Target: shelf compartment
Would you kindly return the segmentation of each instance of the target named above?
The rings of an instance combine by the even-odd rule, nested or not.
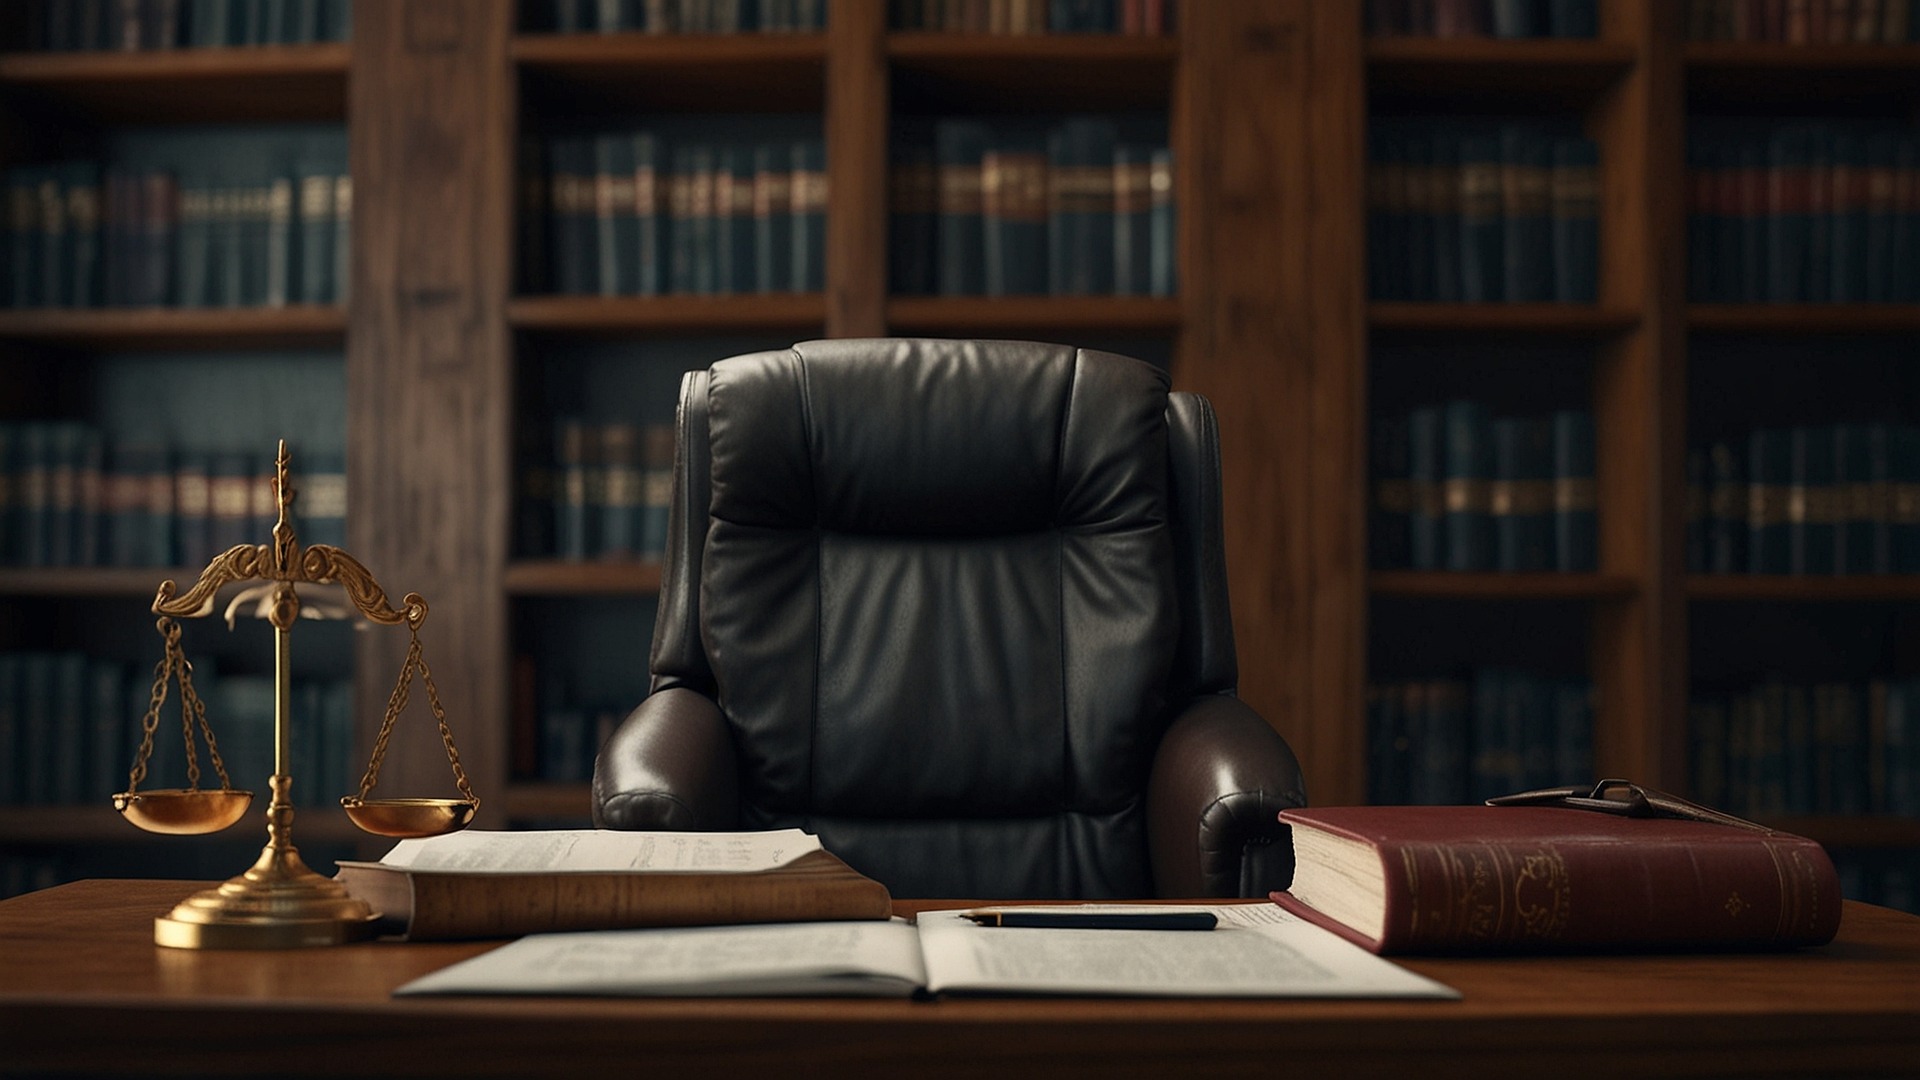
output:
[[[1825,107],[1859,107],[1876,114],[1920,101],[1920,45],[1795,45],[1767,42],[1691,42],[1683,48],[1689,104],[1696,107],[1723,106],[1744,111],[1781,106],[1802,110],[1811,105]]]
[[[1587,107],[1633,68],[1638,54],[1632,45],[1606,41],[1567,39],[1498,40],[1397,37],[1368,40],[1366,50],[1368,91],[1374,108],[1412,110],[1496,108],[1509,113],[1515,110],[1557,112]]]
[[[1920,819],[1887,815],[1861,815],[1857,816],[1804,816],[1765,818],[1760,823],[1772,828],[1808,837],[1827,847],[1856,850],[1920,848]]]
[[[910,112],[955,109],[1032,113],[1038,105],[1048,111],[1117,110],[1165,110],[1168,106],[1181,45],[1176,38],[1129,35],[1000,35],[905,32],[888,35],[886,48],[898,97]]]
[[[1536,337],[1604,337],[1630,332],[1640,326],[1640,316],[1635,310],[1580,304],[1534,303],[1492,304],[1412,302],[1372,302],[1367,308],[1369,327],[1376,333],[1464,334],[1497,334]]]
[[[183,568],[149,567],[0,567],[0,595],[67,597],[137,598],[151,600],[163,580],[172,579],[184,589],[197,579],[199,571]]]
[[[1920,600],[1920,575],[1805,575],[1717,574],[1689,576],[1685,586],[1687,597],[1697,600],[1772,602],[1840,602],[1880,601],[1895,602]]]
[[[1431,599],[1489,600],[1521,600],[1615,599],[1631,597],[1639,590],[1636,580],[1629,575],[1601,573],[1514,573],[1393,570],[1369,573],[1369,588],[1374,596]]]
[[[1032,297],[910,297],[889,300],[885,314],[892,331],[914,333],[988,333],[1018,331],[1049,331],[1173,333],[1183,324],[1180,301],[1169,298],[1121,297]]]
[[[656,596],[660,589],[662,570],[660,562],[654,560],[596,561],[526,560],[512,563],[506,568],[504,585],[508,594],[519,596]]]
[[[153,308],[21,309],[0,311],[0,340],[89,349],[144,350],[210,350],[233,351],[287,348],[345,348],[347,321],[346,309],[336,306],[295,305],[283,307],[233,308]]]
[[[1693,330],[1807,335],[1903,333],[1920,332],[1920,304],[1901,303],[1813,304],[1693,304],[1687,308],[1687,325]]]
[[[649,297],[553,296],[523,297],[509,301],[508,321],[517,329],[591,336],[614,336],[646,331],[676,331],[694,333],[729,333],[737,331],[793,331],[816,335],[823,333],[827,307],[821,294],[759,294],[727,296],[665,296]]]
[[[610,113],[665,109],[696,112],[814,112],[822,108],[825,98],[827,42],[824,34],[752,34],[680,36],[636,34],[534,34],[515,37],[510,55],[522,74],[523,96],[538,110],[577,114],[580,99],[594,102],[593,111]]]
[[[576,784],[529,782],[511,783],[506,790],[506,813],[510,822],[543,819],[586,818],[591,816],[591,789],[589,784]]]
[[[349,46],[341,42],[304,45],[184,49],[126,52],[0,53],[0,85],[22,104],[45,105],[98,122],[241,123],[343,120],[347,114]]]
[[[0,806],[0,843],[9,846],[78,846],[82,845],[172,843],[176,838],[142,831],[131,825],[109,805]],[[326,806],[296,806],[295,839],[302,844],[375,842],[380,839],[360,831],[345,816]],[[216,835],[218,841],[241,843],[266,843],[266,792],[263,783],[252,787],[256,797],[248,812],[235,825]]]

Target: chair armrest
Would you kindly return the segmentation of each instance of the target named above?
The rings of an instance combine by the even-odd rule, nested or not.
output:
[[[592,791],[592,815],[596,827],[635,830],[728,831],[737,828],[739,813],[736,756],[723,714],[713,701],[692,689],[670,688],[651,694],[621,723],[596,758]]]
[[[1279,810],[1306,805],[1304,785],[1297,759],[1283,738],[1241,700],[1224,694],[1195,697],[1171,724],[1155,756],[1147,796],[1148,844],[1156,890],[1161,897],[1261,897],[1290,885],[1293,863],[1289,831],[1276,820]]]

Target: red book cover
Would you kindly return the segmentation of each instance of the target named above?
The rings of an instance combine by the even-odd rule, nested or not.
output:
[[[1460,952],[1553,952],[1640,949],[1745,949],[1819,945],[1831,940],[1839,927],[1841,899],[1835,869],[1819,844],[1794,834],[1670,818],[1634,818],[1587,810],[1537,806],[1357,806],[1281,811],[1280,820],[1292,827],[1297,871],[1290,891],[1271,894],[1283,908],[1377,953]]]

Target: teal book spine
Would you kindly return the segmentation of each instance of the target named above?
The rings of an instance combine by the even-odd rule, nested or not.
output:
[[[126,738],[132,727],[125,713],[127,674],[121,664],[95,658],[87,663],[85,675],[86,694],[85,715],[86,731],[82,799],[104,805],[114,793],[124,790],[128,780],[128,768],[136,743]]]
[[[1894,259],[1895,238],[1898,233],[1897,179],[1895,168],[1897,135],[1881,129],[1867,136],[1864,151],[1863,203],[1864,225],[1860,300],[1884,304],[1898,299],[1898,271]]]
[[[1459,206],[1462,300],[1471,303],[1493,302],[1503,298],[1505,278],[1502,257],[1504,246],[1502,234],[1502,176],[1499,140],[1478,135],[1464,138],[1460,144],[1460,181]]]
[[[556,138],[552,144],[550,158],[552,172],[549,181],[549,193],[553,203],[553,246],[551,260],[557,291],[567,295],[581,295],[597,291],[597,246],[594,241],[592,195],[591,144],[583,138]]]
[[[1835,462],[1835,444],[1831,428],[1795,427],[1788,434],[1789,453],[1786,504],[1787,572],[1795,574],[1831,574],[1835,572],[1836,537]]]
[[[1410,555],[1411,567],[1418,570],[1441,570],[1447,565],[1447,534],[1443,527],[1445,502],[1442,484],[1444,453],[1443,417],[1439,407],[1421,407],[1412,411],[1409,418]]]
[[[296,0],[257,0],[262,6],[258,44],[285,44],[293,41],[293,32],[290,22]]]
[[[290,14],[287,41],[291,44],[311,44],[322,40],[325,0],[290,0],[294,7]]]
[[[1903,302],[1920,301],[1920,137],[1904,132],[1897,141],[1895,149],[1896,221],[1893,258],[1897,280],[1895,298]],[[1913,25],[1920,29],[1920,10],[1916,10]]]
[[[1151,254],[1151,295],[1159,297],[1175,296],[1178,289],[1178,210],[1175,195],[1174,158],[1171,150],[1163,147],[1155,150],[1150,161],[1150,185],[1152,208],[1150,212]]]
[[[689,157],[689,202],[687,246],[691,262],[691,291],[700,295],[712,295],[718,292],[717,223],[717,170],[720,163],[712,146],[698,145],[691,149]]]
[[[1417,141],[1424,147],[1424,180],[1418,174],[1420,170],[1410,168],[1406,212],[1425,248],[1414,273],[1421,297],[1435,301],[1453,303],[1464,299],[1461,218],[1461,194],[1463,179],[1460,154],[1462,144],[1457,134],[1444,127]]]
[[[1121,144],[1114,148],[1112,170],[1114,197],[1113,229],[1114,233],[1113,252],[1114,294],[1124,296],[1149,295],[1151,279],[1151,185],[1150,147]],[[1376,235],[1370,230],[1370,251]],[[1379,263],[1370,261],[1370,268],[1378,269]]]
[[[804,139],[792,145],[794,170],[790,188],[794,229],[792,245],[793,266],[792,275],[795,291],[805,293],[823,292],[825,288],[826,217],[829,191],[827,153],[824,140]]]
[[[298,299],[303,304],[320,305],[333,303],[333,176],[330,171],[309,166],[309,170],[297,178],[298,247],[300,263],[298,278]]]
[[[250,542],[251,510],[251,463],[246,454],[222,453],[210,457],[208,477],[209,505],[208,541],[212,554],[217,555],[234,546]]]
[[[1767,258],[1771,227],[1766,205],[1767,164],[1765,148],[1749,138],[1739,145],[1737,155],[1738,218],[1741,234],[1739,253],[1740,261],[1734,268],[1739,284],[1738,293],[1731,299],[1749,303],[1766,300]]]
[[[303,544],[345,545],[348,496],[348,483],[345,454],[337,450],[307,452],[295,482],[296,498],[295,509]]]
[[[1831,279],[1829,301],[1836,303],[1860,302],[1866,296],[1864,287],[1867,213],[1865,191],[1865,147],[1859,134],[1843,128],[1835,131],[1833,138],[1833,204],[1831,214]]]
[[[0,421],[0,566],[15,565],[21,560],[18,547],[20,502],[18,489],[20,484],[19,437],[17,425]]]
[[[935,143],[937,178],[937,292],[950,296],[978,296],[985,292],[984,215],[984,190],[983,162],[992,136],[984,125],[972,121],[946,120],[935,125]]]
[[[762,294],[793,292],[793,251],[792,176],[789,149],[782,143],[761,143],[753,149],[753,203],[755,288]]]
[[[1540,23],[1544,14],[1535,0],[1491,0],[1491,24],[1494,37],[1508,39],[1520,39],[1542,36],[1544,28]]]
[[[1509,705],[1517,685],[1524,677],[1521,673],[1483,667],[1475,672],[1470,691],[1470,706],[1467,798],[1475,802],[1526,789],[1523,776],[1520,716]]]
[[[197,452],[177,454],[175,478],[175,537],[171,552],[183,567],[202,567],[211,561],[214,553],[211,523],[210,465],[207,455]]]
[[[177,546],[179,529],[176,508],[177,492],[176,473],[171,451],[166,446],[154,446],[146,459],[144,511],[145,539],[136,564],[148,566],[170,566],[186,563]]]
[[[754,164],[752,147],[745,145],[729,145],[717,152],[715,164],[715,246],[716,258],[715,281],[716,291],[729,295],[750,294],[758,290],[758,276],[755,264],[756,230],[754,219]]]
[[[1833,143],[1831,130],[1825,124],[1812,124],[1807,127],[1808,151],[1807,242],[1804,281],[1806,302],[1823,303],[1831,300],[1833,253],[1833,220],[1835,173],[1833,167]]]
[[[1557,38],[1594,38],[1598,32],[1598,9],[1597,0],[1546,0],[1548,35]]]
[[[1711,303],[1716,297],[1716,258],[1714,243],[1718,226],[1716,188],[1718,168],[1712,144],[1696,133],[1689,135],[1687,143],[1687,174],[1688,196],[1687,237],[1688,300],[1695,303]]]
[[[1501,233],[1503,248],[1500,261],[1503,275],[1498,297],[1508,302],[1537,302],[1553,299],[1551,144],[1545,136],[1510,124],[1501,131]]]
[[[144,449],[138,445],[116,444],[108,449],[100,490],[100,525],[102,537],[102,562],[107,566],[126,567],[141,565],[141,547],[145,532],[144,501],[145,468],[141,458]]]
[[[549,236],[550,230],[549,171],[546,159],[546,146],[540,138],[523,134],[517,152],[517,238],[516,259],[517,287],[521,294],[545,294],[551,287]]]
[[[1447,403],[1443,411],[1445,450],[1443,486],[1447,560],[1444,568],[1454,571],[1480,571],[1493,569],[1491,502],[1492,456],[1491,421],[1485,406],[1477,401],[1458,400]]]
[[[63,192],[66,203],[68,250],[66,260],[69,276],[64,289],[65,300],[70,306],[85,308],[100,306],[101,298],[101,237],[102,213],[99,166],[91,162],[75,162],[63,167]]]
[[[1856,507],[1863,499],[1866,507],[1862,524],[1864,559],[1853,572],[1875,574],[1895,573],[1894,546],[1892,540],[1895,431],[1889,424],[1874,422],[1859,426],[1859,439],[1865,466],[1855,491],[1865,488],[1864,496],[1856,494]]]
[[[1791,124],[1774,132],[1768,142],[1768,213],[1772,220],[1767,258],[1769,277],[1769,298],[1776,302],[1798,303],[1806,301],[1807,247],[1809,236],[1810,193],[1808,189],[1809,149],[1807,128]]]
[[[213,306],[238,307],[244,303],[245,291],[244,232],[242,226],[244,191],[230,180],[224,180],[211,193],[209,202],[210,268],[213,284],[210,300]]]
[[[1590,572],[1597,569],[1597,506],[1594,427],[1592,415],[1586,411],[1562,410],[1552,415],[1553,449],[1553,505],[1554,569],[1563,572]]]
[[[215,302],[213,245],[214,235],[212,194],[203,181],[185,181],[180,188],[176,259],[177,300],[182,307],[203,307]]]
[[[1402,687],[1396,684],[1373,684],[1367,690],[1369,768],[1368,775],[1368,800],[1373,805],[1405,805],[1409,800],[1409,763],[1412,749],[1407,729]]]
[[[47,535],[45,547],[45,565],[74,566],[73,555],[78,546],[76,531],[80,499],[80,478],[86,431],[81,425],[69,422],[50,424],[48,460]]]
[[[48,801],[62,805],[77,805],[86,793],[89,722],[88,714],[87,657],[82,653],[64,652],[55,656],[50,711],[53,729],[50,734],[51,756]]]
[[[1399,256],[1405,267],[1404,300],[1429,301],[1437,298],[1440,242],[1437,231],[1443,222],[1436,203],[1440,192],[1438,163],[1443,142],[1442,134],[1421,132],[1409,135],[1403,146],[1400,180],[1404,196],[1402,214],[1404,247]],[[1457,207],[1452,219],[1458,220]]]
[[[577,561],[586,559],[591,551],[588,528],[589,498],[589,428],[582,420],[566,419],[557,423],[555,434],[555,553],[561,559]]]
[[[1413,511],[1409,425],[1405,417],[1376,417],[1371,421],[1369,472],[1372,496],[1369,502],[1368,542],[1370,567],[1377,569],[1400,569],[1411,565],[1411,518]]]
[[[630,558],[639,552],[638,529],[642,495],[639,436],[637,426],[625,423],[611,423],[598,428],[601,498],[593,501],[593,510],[598,520],[598,546],[591,554]]]
[[[1583,679],[1557,680],[1551,688],[1553,724],[1553,760],[1552,779],[1546,783],[1581,783],[1594,778],[1592,754],[1593,695],[1591,682]]]
[[[1551,241],[1552,264],[1552,300],[1565,303],[1593,303],[1597,298],[1599,238],[1599,187],[1597,143],[1583,138],[1560,138],[1553,141]]]
[[[50,802],[53,793],[54,753],[54,703],[56,658],[54,654],[43,652],[20,653],[21,677],[19,722],[21,738],[18,757],[6,765],[18,771],[19,781],[17,789],[20,802],[29,805],[41,805]]]
[[[672,424],[651,424],[644,429],[642,456],[643,480],[639,553],[649,559],[663,559],[667,545],[669,516],[672,492],[675,445],[675,430]]]
[[[1856,575],[1870,572],[1871,550],[1872,487],[1868,475],[1865,425],[1841,423],[1826,429],[1832,441],[1833,476],[1830,496],[1834,539],[1834,573]]]
[[[334,236],[332,247],[333,271],[329,295],[330,302],[341,304],[347,303],[351,280],[351,252],[353,190],[351,174],[344,172],[334,178],[334,203],[333,214]]]
[[[988,149],[982,160],[982,194],[984,289],[987,296],[1041,295],[1062,287],[1061,265],[1072,254],[1058,245],[1061,215],[1057,213],[1059,193],[1048,191],[1060,167],[1057,155],[1022,144],[1011,142]]]
[[[1107,295],[1113,293],[1113,176],[1110,164],[1118,138],[1115,123],[1102,117],[1071,118],[1049,135],[1047,154],[1048,230],[1047,260],[1050,292],[1056,295]]]
[[[175,176],[166,170],[153,170],[144,175],[140,196],[140,220],[143,226],[140,247],[140,294],[135,303],[147,306],[164,306],[174,303],[174,249],[177,241],[178,189]]]
[[[55,446],[54,425],[42,422],[28,422],[18,428],[16,498],[18,509],[17,541],[20,564],[28,566],[52,566],[51,554],[53,479]]]
[[[256,177],[248,180],[240,190],[236,214],[238,219],[240,271],[241,278],[239,304],[244,307],[260,307],[267,302],[269,282],[269,233],[271,194],[270,181]]]
[[[598,293],[603,296],[635,295],[638,291],[638,221],[635,200],[633,145],[631,136],[621,132],[598,135],[593,141],[594,165],[593,181]]]
[[[1920,428],[1902,424],[1892,430],[1892,472],[1893,476],[1890,514],[1894,569],[1895,573],[1920,573]]]
[[[16,652],[0,652],[0,806],[15,805],[23,801],[23,765],[25,758],[23,750],[23,678],[24,656]]]
[[[1788,572],[1789,562],[1787,547],[1787,511],[1791,445],[1788,430],[1767,428],[1755,430],[1749,434],[1747,480],[1748,572],[1760,574],[1779,574]]]
[[[40,276],[38,265],[40,255],[38,203],[38,170],[28,167],[15,167],[7,172],[8,237],[8,305],[17,308],[33,307],[39,303]]]
[[[272,307],[283,307],[297,299],[297,247],[294,212],[294,181],[289,177],[283,176],[272,179],[265,190],[265,283],[263,303]]]
[[[671,153],[671,170],[667,177],[668,207],[667,258],[667,286],[669,292],[677,294],[693,292],[692,166],[693,160],[691,149],[678,146]]]
[[[935,291],[936,272],[935,264],[938,188],[938,174],[932,146],[915,138],[913,132],[903,132],[892,142],[889,178],[889,280],[891,293],[902,296],[927,295]]]
[[[74,500],[72,506],[68,561],[71,566],[100,566],[103,559],[100,500],[104,465],[105,444],[100,432],[90,426],[74,425],[77,445],[74,470]]]
[[[1552,519],[1552,447],[1550,422],[1542,418],[1503,418],[1493,421],[1494,476],[1491,494],[1491,512],[1495,533],[1495,569],[1508,572],[1538,572],[1553,568]]]

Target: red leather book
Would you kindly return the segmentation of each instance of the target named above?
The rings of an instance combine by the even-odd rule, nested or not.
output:
[[[1836,872],[1820,845],[1802,836],[1751,827],[1655,817],[1629,817],[1580,809],[1536,806],[1360,806],[1282,811],[1279,819],[1292,828],[1297,869],[1290,890],[1271,894],[1283,908],[1377,953],[1779,948],[1825,944],[1837,933],[1841,901]]]

